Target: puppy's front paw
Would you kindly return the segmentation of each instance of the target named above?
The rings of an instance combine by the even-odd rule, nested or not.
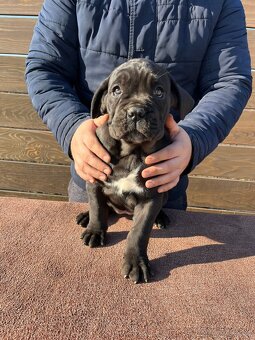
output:
[[[149,262],[147,255],[143,256],[139,254],[138,254],[134,251],[129,251],[125,253],[123,262],[122,267],[122,273],[125,278],[129,278],[135,283],[137,283],[143,279],[147,283],[151,275],[151,272]]]
[[[83,241],[84,245],[86,245],[90,247],[94,247],[103,246],[105,245],[106,231],[102,230],[95,230],[87,229],[82,233],[81,238]]]

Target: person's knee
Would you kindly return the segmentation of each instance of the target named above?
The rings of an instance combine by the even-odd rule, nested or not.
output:
[[[87,203],[88,201],[88,197],[86,189],[84,189],[80,187],[76,184],[72,178],[71,179],[68,186],[68,201],[71,202],[76,202]]]
[[[167,201],[165,205],[164,204],[164,208],[171,209],[182,210],[186,210],[187,208],[187,196],[186,192],[180,196],[176,199],[175,200],[171,200],[171,196]]]

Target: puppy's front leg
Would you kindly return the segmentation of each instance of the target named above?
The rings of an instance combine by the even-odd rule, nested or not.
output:
[[[108,228],[108,208],[106,198],[102,190],[102,187],[98,184],[91,184],[87,183],[87,190],[89,198],[89,204],[90,206],[88,218],[89,219],[86,230],[82,233],[81,238],[85,244],[91,247],[95,247],[101,245],[101,246],[105,245],[105,240],[106,232]]]
[[[133,218],[134,224],[131,230],[128,235],[127,240],[127,246],[124,254],[124,258],[122,268],[122,273],[125,278],[129,278],[136,283],[142,278],[143,278],[146,283],[151,275],[149,262],[147,254],[147,248],[151,231],[156,218],[161,210],[162,204],[162,195],[159,195],[158,197],[152,200],[148,200],[147,202],[138,204],[135,209]]]

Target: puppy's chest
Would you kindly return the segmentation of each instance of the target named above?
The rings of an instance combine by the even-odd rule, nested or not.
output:
[[[135,194],[139,196],[144,194],[146,190],[143,179],[142,178],[141,173],[144,168],[144,166],[142,162],[135,160],[124,160],[119,164],[113,166],[112,174],[109,178],[108,181],[104,182],[105,192],[107,194],[112,195],[112,194],[120,196],[124,196],[128,194]]]

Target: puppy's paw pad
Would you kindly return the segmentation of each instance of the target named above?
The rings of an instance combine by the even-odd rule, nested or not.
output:
[[[102,230],[96,231],[89,229],[87,229],[82,233],[81,238],[83,241],[84,245],[88,246],[92,248],[93,247],[103,246],[105,245],[106,237],[106,231]]]
[[[84,213],[80,213],[78,216],[77,214],[76,221],[77,224],[82,226],[82,227],[86,228],[89,222],[89,211],[88,211]]]

